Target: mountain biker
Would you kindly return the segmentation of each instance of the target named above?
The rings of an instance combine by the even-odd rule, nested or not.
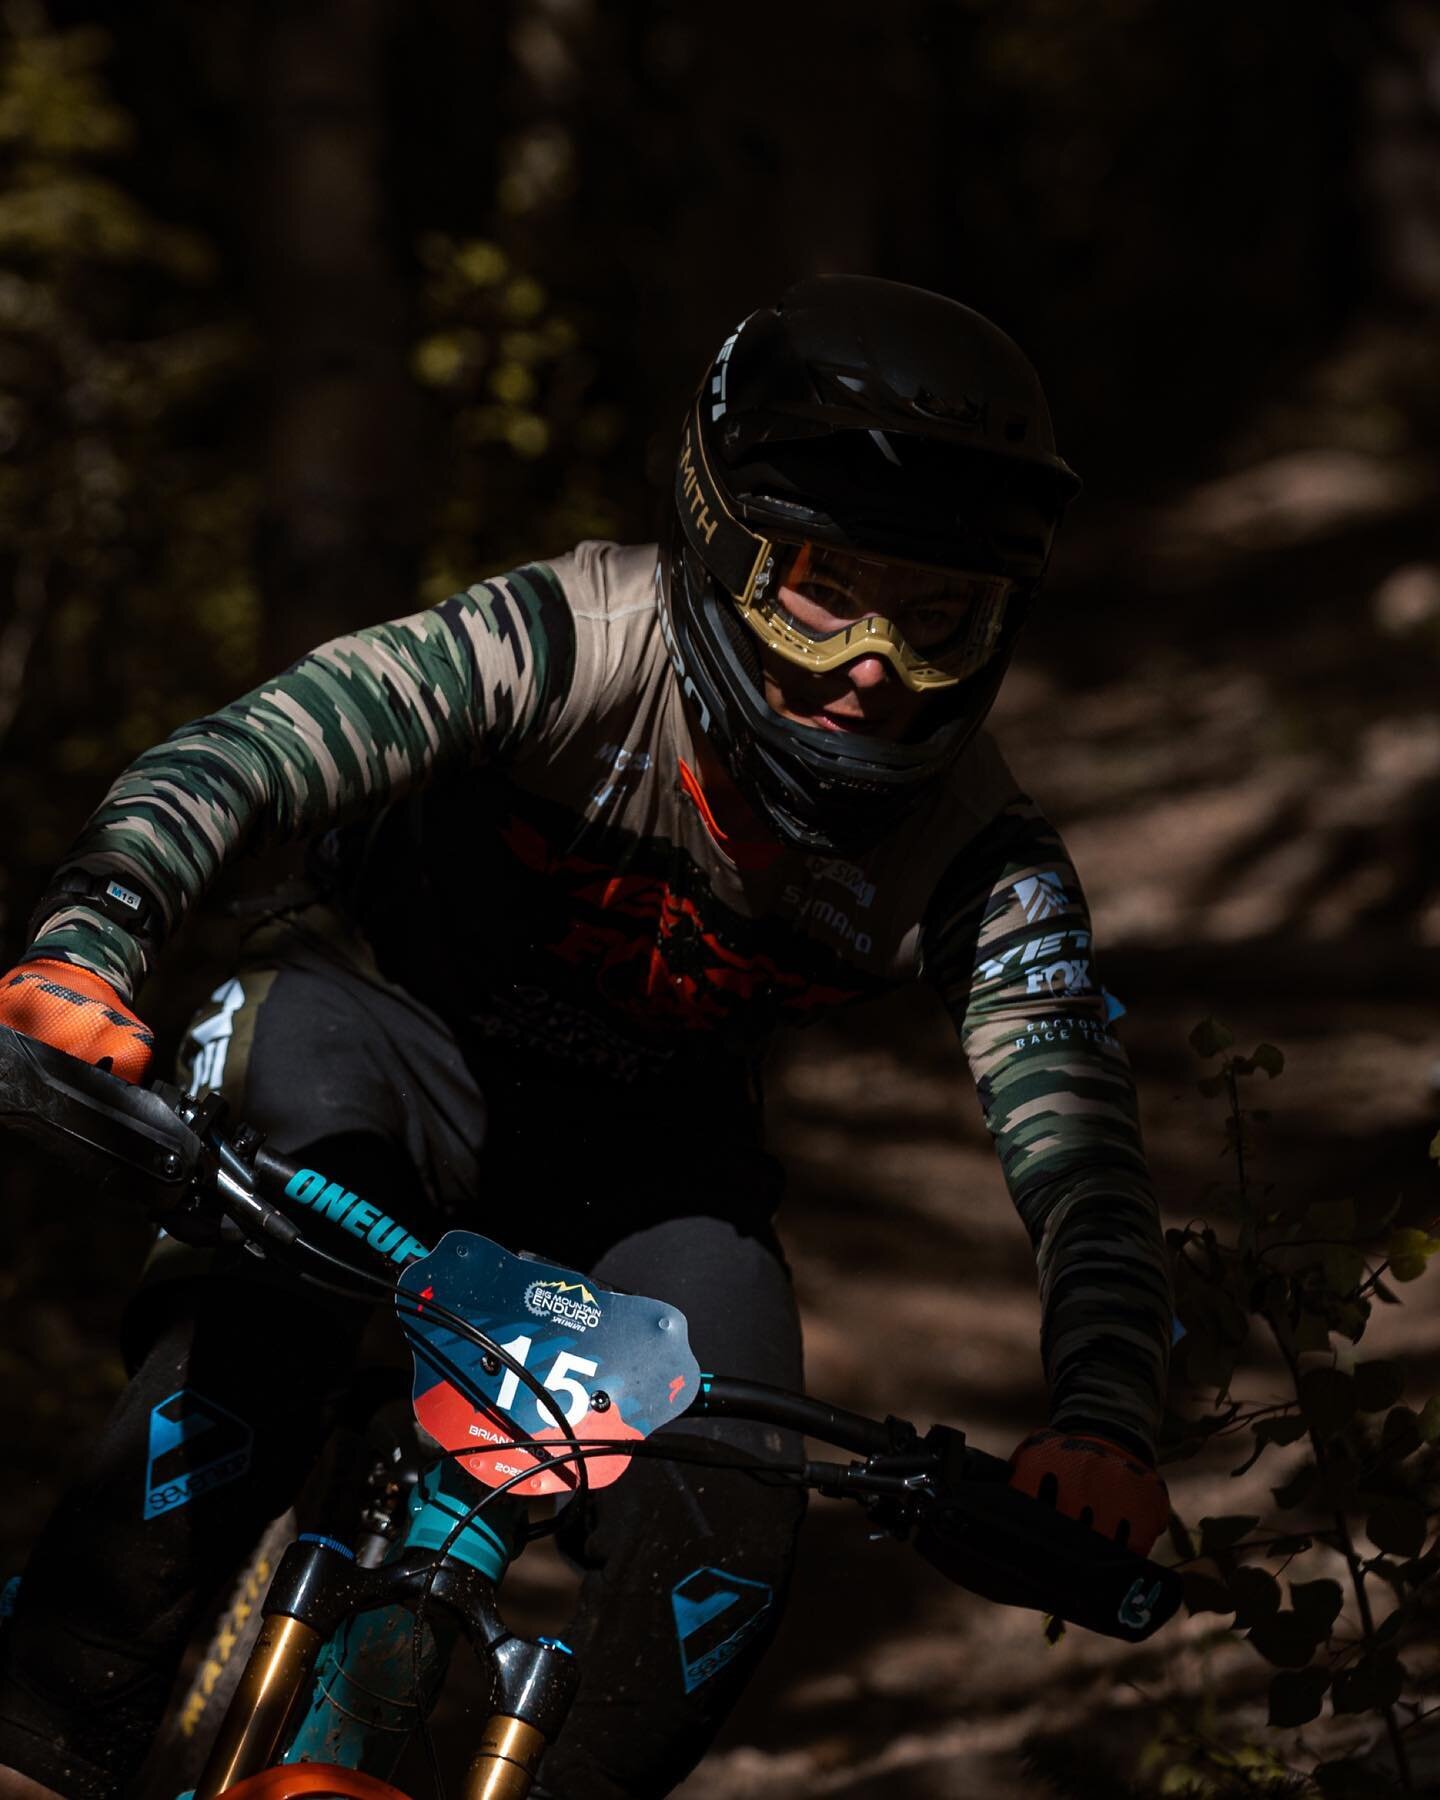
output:
[[[1168,1516],[1153,1458],[1171,1320],[1162,1241],[1139,1138],[1132,1082],[1095,974],[1086,901],[1062,843],[982,730],[1077,481],[1058,455],[1039,378],[1011,340],[976,312],[929,292],[864,277],[808,279],[745,320],[718,351],[683,428],[671,539],[658,549],[599,543],[479,584],[422,613],[341,638],[138,758],[92,815],[37,911],[25,957],[0,983],[0,1021],[139,1081],[152,1046],[131,1002],[162,946],[222,867],[259,837],[317,837],[322,892],[262,925],[185,1040],[180,1068],[193,1091],[220,1087],[276,1147],[408,1216],[456,1220],[683,1307],[702,1367],[798,1386],[800,1329],[771,1218],[781,1185],[761,1132],[758,1062],[773,1032],[923,978],[953,1013],[1012,1195],[1036,1250],[1051,1419],[1016,1447],[1012,1481],[1143,1551]],[[293,1494],[314,1444],[314,1411],[343,1371],[357,1327],[339,1308],[271,1309],[253,1257],[225,1254],[197,1273],[191,1253],[163,1238],[132,1322],[136,1372],[84,1475],[35,1546],[0,1652],[1,1795],[118,1793],[154,1732],[177,1660],[203,1602]],[[775,1629],[799,1524],[797,1496],[734,1472],[639,1462],[568,1528],[585,1580],[572,1642],[604,1641],[541,1775],[544,1792],[570,1797],[665,1794],[697,1762]],[[158,1410],[183,1392],[229,1460],[196,1447],[177,1499],[148,1503]],[[731,1422],[693,1428],[773,1457],[777,1433]],[[681,1606],[698,1576],[720,1582],[719,1613]]]

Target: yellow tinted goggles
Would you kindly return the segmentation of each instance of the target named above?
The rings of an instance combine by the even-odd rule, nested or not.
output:
[[[999,642],[1013,583],[1004,577],[975,574],[866,556],[820,544],[761,541],[748,588],[737,600],[743,619],[765,645],[787,661],[821,675],[869,654],[883,657],[906,687],[920,693],[957,684],[984,667]]]

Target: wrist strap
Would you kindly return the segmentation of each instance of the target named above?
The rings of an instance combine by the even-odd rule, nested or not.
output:
[[[153,943],[160,935],[164,921],[160,908],[151,896],[128,880],[123,882],[113,876],[72,869],[60,872],[31,915],[28,935],[32,943],[46,923],[69,905],[78,903],[100,914],[139,940]]]

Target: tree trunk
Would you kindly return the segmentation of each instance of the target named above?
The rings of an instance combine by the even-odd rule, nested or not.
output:
[[[416,591],[420,529],[420,403],[407,368],[411,336],[395,238],[386,215],[386,50],[399,20],[398,0],[292,0],[282,8],[259,4],[247,9],[254,32],[252,219],[256,309],[272,383],[257,561],[267,623],[267,663],[278,668],[336,633],[408,611]]]

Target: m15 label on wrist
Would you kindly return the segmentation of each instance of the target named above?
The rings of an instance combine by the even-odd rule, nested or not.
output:
[[[110,880],[104,890],[105,896],[129,908],[138,916],[144,905],[142,896],[123,886],[117,881]]]

